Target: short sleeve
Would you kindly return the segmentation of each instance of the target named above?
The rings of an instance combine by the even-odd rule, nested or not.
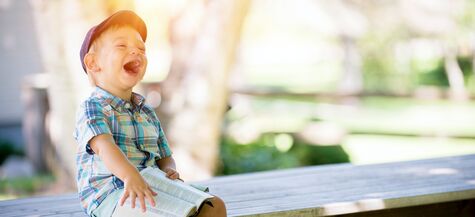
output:
[[[158,142],[158,146],[160,153],[161,151],[160,156],[164,157],[168,157],[172,155],[169,145],[164,132],[159,121],[157,121],[157,128],[159,129]]]
[[[98,135],[105,134],[112,134],[108,123],[108,119],[105,113],[105,108],[98,102],[88,100],[83,103],[80,107],[77,113],[75,131],[74,136],[80,148],[85,148],[85,151],[90,154],[94,154],[88,142],[94,137]]]

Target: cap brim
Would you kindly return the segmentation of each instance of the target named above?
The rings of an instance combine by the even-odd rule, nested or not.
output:
[[[146,26],[144,22],[138,15],[131,11],[127,11],[123,10],[125,11],[119,11],[115,13],[98,25],[96,27],[94,34],[96,37],[98,36],[108,28],[114,25],[126,25],[130,26],[138,31],[141,36],[143,41],[145,42],[147,37],[147,30]],[[92,40],[96,39],[93,36]]]

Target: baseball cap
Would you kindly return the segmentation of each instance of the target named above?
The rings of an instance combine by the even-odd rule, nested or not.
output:
[[[124,26],[126,25],[131,27],[137,30],[141,36],[143,41],[145,42],[147,37],[147,29],[145,23],[137,14],[132,11],[128,10],[122,10],[113,14],[99,24],[91,28],[87,33],[82,44],[80,52],[80,58],[83,69],[87,73],[84,61],[84,57],[88,52],[94,40],[98,38],[105,30],[114,25]]]

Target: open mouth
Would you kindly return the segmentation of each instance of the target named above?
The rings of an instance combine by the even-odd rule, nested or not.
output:
[[[139,72],[141,68],[141,62],[138,60],[133,60],[129,62],[128,62],[123,66],[124,70],[128,73],[135,74]]]

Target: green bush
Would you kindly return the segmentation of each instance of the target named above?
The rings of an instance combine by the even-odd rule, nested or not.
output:
[[[418,83],[421,85],[429,85],[443,87],[449,87],[449,83],[448,78],[446,74],[444,65],[444,61],[445,60],[441,59],[436,61],[436,66],[428,71],[416,71],[418,75]],[[458,57],[457,60],[460,67],[463,73],[466,84],[469,84],[469,80],[473,78],[472,66],[472,62],[471,58],[467,57]]]
[[[4,164],[3,163],[9,156],[14,155],[24,155],[24,153],[20,150],[17,149],[13,144],[9,142],[4,140],[0,140],[0,165]]]
[[[262,135],[258,140],[248,144],[239,144],[228,136],[223,136],[221,145],[220,154],[221,161],[220,168],[218,175],[227,175],[260,171],[299,167],[303,166],[314,165],[349,162],[349,158],[340,145],[324,146],[311,145],[297,139],[293,136],[294,141],[292,147],[286,151],[279,151],[274,144],[277,133],[268,133]]]
[[[41,174],[31,177],[21,177],[17,178],[7,179],[0,180],[0,196],[5,195],[12,195],[16,197],[27,196],[31,195],[38,191],[43,189],[48,186],[55,181],[54,175],[48,174]]]

